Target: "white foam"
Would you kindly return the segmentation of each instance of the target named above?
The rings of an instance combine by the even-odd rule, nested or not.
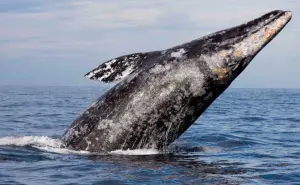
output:
[[[0,137],[0,146],[29,146],[48,152],[63,154],[73,154],[88,155],[93,154],[87,151],[77,151],[65,148],[62,141],[59,139],[55,139],[45,136],[18,136],[20,137],[14,136],[9,136],[5,137]]]
[[[109,154],[120,155],[154,155],[161,154],[161,152],[155,149],[136,149],[134,150],[117,150],[109,152]]]
[[[45,136],[8,136],[6,137],[0,137],[0,146],[30,146],[38,149],[44,151],[54,153],[63,154],[67,154],[88,155],[102,155],[99,153],[92,153],[88,151],[77,151],[65,148],[61,139],[55,139]],[[136,150],[117,150],[110,152],[109,153],[109,154],[118,155],[154,155],[162,153],[157,150],[153,149],[138,149]]]
[[[12,136],[8,136],[6,137],[0,137],[0,146],[10,145],[19,146],[25,146],[32,145],[39,146],[50,147],[61,148],[63,145],[62,141],[59,139],[54,139],[49,137],[43,136],[22,136],[18,137]]]
[[[77,151],[65,148],[59,148],[44,146],[46,147],[35,146],[31,146],[33,147],[43,151],[54,153],[61,154],[70,154],[85,155],[93,155],[93,153],[86,151]]]

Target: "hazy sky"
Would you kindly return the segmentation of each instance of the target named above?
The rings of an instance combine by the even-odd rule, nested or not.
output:
[[[233,84],[233,87],[269,87],[300,88],[300,0],[294,0],[191,0],[187,1],[171,0],[128,0],[124,1],[118,0],[40,0],[0,0],[0,85],[97,85],[101,82],[93,82],[83,77],[84,74],[106,60],[122,55],[135,52],[165,49],[200,37],[210,33],[246,22],[263,14],[275,9],[292,10],[294,16],[289,24],[252,62]]]

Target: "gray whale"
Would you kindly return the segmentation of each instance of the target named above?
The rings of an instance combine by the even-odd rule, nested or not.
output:
[[[91,79],[106,82],[121,81],[87,108],[72,124],[63,136],[63,140],[67,148],[77,150],[85,150],[93,152],[106,152],[119,149],[144,149],[153,148],[163,150],[189,128],[222,92],[228,88],[231,83],[246,67],[250,62],[284,27],[291,20],[292,12],[276,10],[266,14],[245,24],[208,35],[196,40],[161,51],[156,51],[144,53],[136,53],[119,57],[108,61],[100,65],[85,76]]]

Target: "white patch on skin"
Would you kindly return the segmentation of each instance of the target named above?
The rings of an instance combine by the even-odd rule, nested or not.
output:
[[[104,119],[99,122],[98,125],[97,129],[100,130],[107,132],[104,134],[106,138],[105,141],[111,143],[113,143],[117,137],[119,132],[120,133],[125,129],[126,129],[123,124],[116,121],[115,121],[108,119]],[[98,137],[98,140],[96,139],[98,142],[99,138]]]
[[[114,125],[114,124],[113,120],[105,119],[103,121],[102,119],[98,125],[97,129],[100,130],[104,130],[108,129],[110,125]]]
[[[104,79],[105,78],[106,78],[111,75],[111,73],[115,72],[114,71],[111,66],[111,63],[112,65],[115,61],[116,63],[116,59],[112,59],[111,61],[105,63],[106,65],[106,67],[105,68],[99,68],[101,66],[101,65],[97,67],[99,69],[91,71],[87,76],[87,77],[91,79],[93,77],[98,73],[101,71],[108,70],[110,70],[104,74],[104,75],[97,79],[97,80],[101,80],[100,81]]]
[[[141,99],[142,99],[145,94],[145,93],[146,92],[142,91],[140,92],[139,92],[136,94],[135,95],[136,98],[132,101],[133,104],[136,103],[138,102],[135,102]]]
[[[74,131],[74,134],[77,138],[79,134],[79,132],[78,131]]]
[[[86,149],[84,150],[89,150],[91,144],[91,140],[90,142],[87,137],[83,139],[86,141],[87,145]]]
[[[108,141],[111,143],[113,143],[115,140],[115,135],[113,134],[109,134],[110,136]]]
[[[158,74],[169,70],[171,69],[171,65],[169,64],[164,65],[156,64],[158,65],[154,65],[156,66],[150,70],[150,73]]]
[[[109,71],[105,73],[106,74],[101,77],[96,80],[98,80],[102,81],[104,79],[110,76],[114,71],[111,66],[112,63],[116,62],[116,59],[111,60],[110,62],[106,63],[106,68],[102,69],[101,70],[105,70],[109,70]],[[100,71],[99,69],[99,71],[95,71],[94,73],[96,74],[97,73]]]
[[[178,50],[179,51],[173,52],[171,53],[171,57],[180,58],[182,57],[185,52],[186,54],[186,51],[182,48]]]
[[[95,74],[94,72],[90,72],[87,76],[87,78],[91,79]]]
[[[134,69],[134,66],[130,65],[132,66],[129,66],[123,71],[121,75],[118,75],[115,79],[115,80],[119,80],[124,78],[134,71],[133,67]]]
[[[126,80],[124,80],[126,84],[127,83],[128,83],[134,79],[139,73],[135,71],[136,72],[131,73],[130,75],[126,76]],[[124,78],[125,78],[125,77],[124,76]]]
[[[101,81],[106,78],[107,78],[115,72],[115,70],[110,66],[114,63],[118,61],[124,70],[122,73],[117,75],[114,79],[115,80],[119,80],[124,78],[133,72],[136,64],[135,60],[136,62],[140,57],[140,55],[130,55],[132,56],[127,56],[121,59],[114,59],[110,61],[105,63],[106,67],[105,68],[101,68],[101,67],[103,64],[100,65],[95,69],[86,75],[89,79],[92,79],[98,73],[104,71],[106,71],[103,75],[98,78],[96,79],[100,81]],[[146,58],[145,56],[144,60]]]
[[[222,56],[218,53],[216,53],[210,56],[208,55],[201,55],[199,58],[200,61],[206,61],[207,64],[211,70],[215,69],[216,68],[220,68],[224,66],[225,65],[225,61],[223,56]],[[230,53],[229,50],[228,53]]]
[[[165,97],[175,90],[176,86],[177,85],[170,83],[172,84],[170,84],[166,87],[162,89],[161,93],[159,95],[160,99],[161,97]]]

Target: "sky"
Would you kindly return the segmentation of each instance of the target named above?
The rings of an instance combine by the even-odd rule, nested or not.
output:
[[[19,0],[7,1],[1,0],[0,5],[0,85],[51,86],[67,86],[98,85],[102,82],[96,82],[83,78],[85,74],[98,65],[112,58],[131,53],[166,49],[170,47],[196,39],[213,32],[241,24],[276,9],[289,10],[293,12],[293,19],[281,33],[257,56],[247,68],[233,83],[231,87],[246,88],[300,88],[300,0],[294,0],[191,0],[187,1],[171,0],[128,0],[124,1],[110,0]]]

